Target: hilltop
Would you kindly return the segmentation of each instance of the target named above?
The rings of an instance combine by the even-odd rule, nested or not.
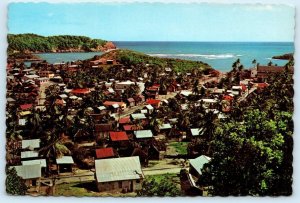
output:
[[[289,54],[285,54],[277,56],[273,56],[272,59],[276,59],[287,60],[293,60],[294,57],[292,56],[295,54],[291,53],[287,53]]]
[[[200,61],[192,61],[180,59],[166,58],[165,58],[150,56],[146,54],[130,50],[124,49],[117,49],[106,53],[99,57],[102,58],[109,59],[117,61],[121,64],[128,66],[140,64],[144,64],[144,65],[148,64],[155,65],[159,66],[163,68],[170,68],[176,72],[186,72],[196,68],[201,71],[204,72],[208,72],[206,71],[212,70],[212,67],[205,63]]]
[[[113,43],[105,40],[99,39],[92,39],[88,37],[82,36],[65,35],[51,36],[46,37],[34,34],[8,34],[7,38],[8,40],[8,54],[17,53],[32,53],[55,52],[76,52],[105,51],[110,49],[114,49],[117,47]]]

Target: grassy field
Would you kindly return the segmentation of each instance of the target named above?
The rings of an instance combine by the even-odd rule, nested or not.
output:
[[[158,182],[162,181],[166,179],[170,179],[175,183],[180,183],[180,179],[178,175],[179,174],[172,174],[168,173],[166,174],[152,175],[146,176],[146,179],[153,179]]]
[[[180,190],[181,186],[180,185],[180,177],[178,175],[180,174],[174,174],[166,173],[168,174],[152,175],[146,176],[145,178],[149,180],[152,179],[153,179],[157,182],[165,181],[166,180],[171,180],[175,185],[176,183],[176,187]]]
[[[188,154],[187,153],[188,142],[173,142],[169,143],[170,150],[174,150],[176,153],[186,155],[184,154]]]
[[[136,193],[114,193],[102,192],[98,192],[97,189],[96,185],[94,181],[86,181],[88,182],[74,183],[68,183],[56,185],[55,189],[55,193],[54,196],[76,196],[80,197],[85,196],[90,196],[90,197],[94,196],[107,197],[135,197],[136,195]]]

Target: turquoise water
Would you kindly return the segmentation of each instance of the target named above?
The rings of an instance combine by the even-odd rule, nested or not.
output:
[[[259,64],[267,64],[270,60],[274,63],[273,64],[283,65],[288,62],[284,60],[271,60],[271,58],[273,56],[294,52],[294,44],[289,42],[126,42],[114,42],[118,48],[125,48],[145,53],[153,56],[183,59],[206,62],[214,68],[222,71],[226,71],[230,70],[233,62],[239,58],[246,69],[252,67],[252,62],[254,58]],[[81,59],[81,60],[93,57],[95,55],[103,53],[99,52],[99,53],[94,52],[92,53],[60,53],[38,54],[44,59],[51,63],[76,60]]]
[[[74,53],[51,53],[35,54],[41,57],[43,59],[50,63],[58,63],[71,61],[82,60],[88,59],[93,57],[96,55],[101,55],[104,53],[102,52],[78,52]]]

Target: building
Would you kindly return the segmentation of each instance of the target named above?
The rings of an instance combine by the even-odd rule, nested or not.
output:
[[[25,179],[25,183],[28,188],[29,191],[34,191],[38,192],[40,188],[40,180],[42,175],[41,172],[41,165],[39,164],[36,164],[32,165],[27,165],[13,166],[14,169],[15,167],[18,176],[20,176],[24,181]]]
[[[115,142],[128,141],[129,139],[126,133],[127,132],[121,131],[115,132],[111,131],[110,133],[109,131],[110,140],[113,142]]]
[[[63,157],[56,159],[57,166],[57,170],[58,174],[63,173],[71,173],[73,171],[73,167],[74,163],[72,156],[63,156]]]
[[[133,121],[146,119],[146,118],[145,114],[141,113],[134,113],[136,114],[131,114],[131,119],[132,117]]]
[[[149,104],[144,107],[147,111],[148,114],[151,114],[153,112],[154,108],[152,105]]]
[[[112,147],[108,147],[110,148],[106,148],[96,149],[95,151],[96,155],[96,159],[103,159],[115,157],[115,153]]]
[[[131,122],[130,116],[127,116],[119,119],[119,124],[121,125],[130,124]]]
[[[256,76],[255,74],[255,70],[251,70],[251,77],[255,77],[260,81],[266,81],[270,76],[282,73],[285,69],[285,67],[281,66],[257,66],[256,71]],[[292,74],[294,70],[294,69],[292,66],[289,70]]]
[[[153,137],[152,131],[150,130],[137,130],[139,131],[134,131],[135,138],[138,139],[148,139]]]
[[[22,140],[22,149],[28,149],[32,150],[40,148],[40,139],[31,139],[29,140]]]
[[[145,102],[147,102],[147,104],[152,105],[154,108],[158,108],[160,105],[161,101],[156,99],[149,99]]]
[[[142,185],[142,181],[144,177],[141,167],[140,161],[138,156],[133,157],[129,157],[117,158],[105,159],[95,160],[95,172],[96,170],[95,176],[97,187],[100,192],[106,191],[113,192],[134,192],[137,190],[141,189]]]
[[[127,101],[128,101],[129,107],[131,107],[135,106],[135,100],[132,98],[128,98]]]
[[[40,77],[45,77],[49,78],[49,79],[54,77],[56,75],[51,71],[40,71],[39,74]]]
[[[112,125],[111,123],[107,123],[105,124],[95,124],[94,137],[95,135],[96,140],[99,140],[108,138],[109,134],[109,133],[113,128],[112,129]]]
[[[41,167],[41,171],[42,175],[44,175],[46,171],[47,165],[46,159],[37,159],[33,160],[30,160],[22,161],[22,165],[40,165]]]
[[[126,104],[127,103],[122,102],[110,101],[106,101],[102,104],[106,107],[111,107],[115,109],[116,108],[121,108],[123,110],[127,107]]]
[[[88,94],[91,92],[89,88],[83,88],[79,89],[72,89],[71,93],[75,95],[80,96]]]
[[[196,138],[204,135],[202,134],[204,133],[202,128],[192,128],[190,129],[191,137],[192,138]]]
[[[196,177],[199,178],[202,174],[202,170],[205,164],[209,163],[211,159],[210,157],[203,155],[200,156],[194,159],[189,159],[190,166],[189,170],[190,174],[191,174]]]
[[[40,85],[46,83],[50,82],[49,81],[49,78],[47,77],[42,77],[37,79],[37,84]]]
[[[37,151],[22,151],[21,154],[21,159],[33,159],[39,157],[39,155]]]

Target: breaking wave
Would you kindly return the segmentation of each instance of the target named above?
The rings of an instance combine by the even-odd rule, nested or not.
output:
[[[173,58],[197,58],[214,59],[219,59],[236,58],[241,56],[243,55],[227,54],[149,54],[147,55],[160,57]]]

